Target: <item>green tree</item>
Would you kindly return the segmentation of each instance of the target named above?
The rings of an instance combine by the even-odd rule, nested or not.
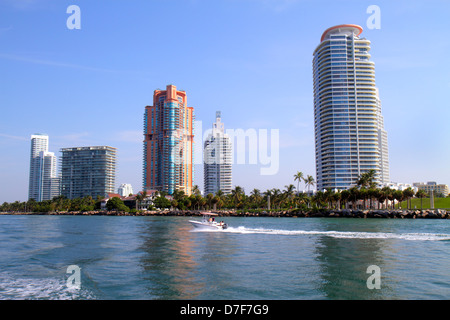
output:
[[[235,186],[235,188],[231,190],[231,196],[235,210],[238,207],[241,202],[243,198],[244,192],[243,188],[239,186]]]
[[[82,211],[93,211],[95,207],[95,202],[92,197],[92,196],[88,195],[90,196],[85,196],[85,197],[81,199],[80,208],[79,210]]]
[[[201,193],[198,185],[194,185],[192,191],[192,193],[196,195],[200,195]]]
[[[258,208],[260,207],[262,198],[261,193],[259,189],[256,188],[251,191],[249,200],[251,201],[251,206],[254,208]]]
[[[214,195],[212,193],[208,193],[206,196],[206,201],[208,205],[208,208],[211,209],[213,204]]]
[[[423,208],[423,198],[427,197],[428,195],[423,189],[417,191],[415,196],[418,198],[420,198],[421,202],[421,211]]]
[[[113,211],[111,210],[127,212],[129,211],[129,209],[119,197],[114,197],[110,199],[109,199],[106,204],[106,207],[108,211]]]
[[[375,188],[376,186],[375,179],[376,175],[376,171],[373,169],[371,169],[361,174],[357,180],[356,183],[360,188]]]
[[[393,190],[392,194],[393,198],[394,201],[395,199],[398,203],[398,207],[399,209],[402,201],[403,201],[404,197],[403,192],[400,190]]]
[[[295,186],[292,184],[288,184],[290,185],[285,185],[285,187],[284,194],[286,199],[290,202],[292,202],[295,195],[294,189],[295,191]]]
[[[393,201],[393,191],[395,191],[387,186],[386,186],[382,188],[380,194],[380,198],[379,198],[381,201],[385,201],[385,206],[386,210],[388,208],[388,204],[387,201]]]
[[[279,209],[280,207],[281,202],[282,198],[282,194],[279,188],[273,188],[272,191],[271,203],[273,204],[274,208]]]
[[[157,196],[159,197],[155,198],[153,202],[155,207],[158,208],[162,209],[166,208],[170,208],[171,206],[171,201],[164,196]]]
[[[294,199],[294,201],[296,205],[296,207],[299,207],[307,203],[308,196],[305,193],[301,192],[302,193],[297,193]]]
[[[340,199],[345,205],[345,209],[348,209],[348,203],[350,199],[350,197],[351,195],[349,190],[342,190],[340,193]]]
[[[265,203],[267,203],[268,210],[269,209],[271,209],[272,205],[271,207],[272,203],[273,193],[272,189],[268,189],[263,193],[264,197]]]
[[[304,179],[305,183],[305,184],[308,188],[308,194],[310,191],[310,187],[313,186],[314,186],[315,182],[314,178],[312,176],[308,175],[307,176],[305,180]]]
[[[350,196],[349,197],[349,198],[352,203],[352,209],[356,209],[357,207],[357,202],[360,198],[360,190],[355,186],[349,189]]]
[[[299,184],[300,182],[305,180],[304,177],[303,173],[299,171],[297,171],[297,172],[294,176],[294,182],[297,181],[297,193],[298,193],[300,189],[299,188]]]
[[[403,190],[403,198],[405,198],[407,202],[407,209],[411,209],[411,205],[410,200],[414,195],[415,194],[412,188],[410,187],[406,188],[408,189]]]

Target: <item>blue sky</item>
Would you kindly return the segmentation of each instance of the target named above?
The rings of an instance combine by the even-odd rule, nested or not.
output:
[[[376,75],[389,142],[391,180],[397,182],[435,181],[450,184],[449,156],[450,80],[449,52],[450,48],[450,1],[363,1],[251,0],[153,0],[140,1],[69,0],[0,0],[0,203],[27,200],[30,144],[30,134],[47,133],[50,138],[50,150],[58,154],[61,147],[108,145],[118,148],[117,184],[131,183],[135,191],[140,190],[142,181],[142,128],[144,107],[152,103],[153,90],[172,84],[187,92],[189,105],[194,107],[197,121],[202,121],[203,131],[213,124],[216,109],[221,111],[226,128],[279,129],[280,167],[276,175],[260,175],[260,165],[234,165],[233,184],[243,186],[248,194],[254,187],[263,190],[274,187],[281,188],[293,182],[293,174],[298,171],[315,176],[312,70],[312,54],[324,30],[334,25],[346,23],[358,24],[365,28],[362,35],[372,41],[371,55],[376,65]],[[81,30],[69,30],[66,25],[68,6],[74,4],[81,8]],[[366,24],[370,14],[366,13],[368,5],[377,5],[381,10],[381,28],[370,30]],[[202,166],[196,165],[196,184],[203,188]]]

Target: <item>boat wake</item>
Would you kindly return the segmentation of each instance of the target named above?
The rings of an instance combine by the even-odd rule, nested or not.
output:
[[[310,231],[306,230],[284,230],[276,229],[254,228],[249,228],[241,226],[239,227],[229,227],[225,230],[195,230],[198,232],[215,232],[239,234],[262,234],[275,235],[298,236],[326,236],[335,238],[350,239],[394,239],[420,241],[437,241],[450,240],[450,234],[422,233],[399,233],[377,232],[362,232],[340,231],[322,231],[314,230]]]
[[[0,274],[0,300],[39,300],[43,299],[48,300],[59,300],[96,299],[96,298],[92,291],[82,286],[81,289],[76,289],[68,288],[64,276],[56,278],[43,278],[23,277],[19,275],[1,271]]]

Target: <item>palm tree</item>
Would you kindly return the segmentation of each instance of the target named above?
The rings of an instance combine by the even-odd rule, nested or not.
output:
[[[288,202],[292,203],[293,199],[295,195],[294,190],[295,190],[295,186],[292,184],[288,185],[286,185],[285,188],[284,195]]]
[[[199,207],[203,207],[201,208],[204,209],[204,205],[205,206],[207,202],[205,198],[200,195],[195,196],[197,197],[197,199]]]
[[[224,195],[223,191],[219,189],[215,194],[217,196],[218,196],[221,200]]]
[[[368,191],[370,199],[370,208],[373,209],[373,199],[379,199],[380,189],[376,188],[370,188]]]
[[[356,183],[359,187],[363,188],[368,187],[366,188],[371,188],[376,186],[376,183],[374,182],[375,178],[376,172],[374,169],[370,169],[370,170],[363,173],[360,176],[357,180]]]
[[[349,189],[350,196],[349,197],[350,201],[351,199],[352,205],[352,209],[356,209],[357,201],[359,200],[360,194],[360,190],[355,186]]]
[[[209,208],[210,209],[211,209],[213,201],[214,195],[212,193],[208,193],[206,196],[206,200],[208,204]]]
[[[195,194],[191,194],[188,199],[190,203],[191,204],[187,207],[191,207],[194,211],[195,209],[197,204],[198,204],[196,195]]]
[[[300,181],[304,181],[305,180],[304,177],[303,173],[299,171],[297,171],[297,172],[294,176],[294,181],[297,181],[298,185],[297,186],[297,193],[299,193],[299,185]]]
[[[219,197],[216,195],[214,195],[212,201],[214,211],[215,210],[217,209],[217,204],[221,201]]]
[[[273,196],[273,193],[272,189],[267,189],[263,194],[266,199],[268,206],[269,211],[271,207],[271,200]]]
[[[224,203],[225,195],[223,191],[219,189],[215,194],[216,197],[218,197],[217,206],[219,206],[219,208],[224,205]]]
[[[312,176],[308,175],[307,174],[307,178],[303,181],[305,181],[305,185],[308,186],[308,194],[310,191],[310,187],[313,186],[314,186],[315,182],[314,178]]]
[[[315,195],[312,198],[313,201],[316,205],[317,206],[323,207],[323,203],[325,200],[325,193],[321,191],[317,191]]]
[[[198,185],[194,185],[192,191],[192,193],[196,195],[200,195],[201,193],[199,188]]]
[[[241,186],[235,186],[235,188],[231,190],[231,197],[233,200],[234,205],[235,209],[236,209],[239,203],[242,199],[242,197],[244,192]]]
[[[296,203],[296,207],[299,207],[297,206],[301,205],[306,202],[307,196],[305,193],[297,193],[297,194],[294,199],[295,203]]]
[[[323,195],[323,199],[327,204],[327,208],[331,208],[332,207],[333,197],[334,191],[330,188],[328,188]]]
[[[176,190],[178,189],[174,190],[173,194],[173,198],[178,201],[182,200],[184,198],[185,194],[186,193],[182,190]]]
[[[138,193],[137,195],[136,193],[135,200],[135,209],[138,210],[139,210],[139,205],[144,198],[143,197],[142,193]]]
[[[348,209],[348,204],[351,194],[349,190],[342,190],[340,193],[340,200],[344,202],[345,204],[345,209]]]
[[[274,205],[275,207],[279,208],[279,206],[281,202],[281,193],[280,189],[276,188],[273,188],[272,190],[272,194],[271,201]],[[278,203],[278,207],[277,205]]]
[[[381,201],[385,201],[385,207],[387,210],[388,206],[387,202],[388,200],[392,201],[393,199],[393,191],[395,191],[387,186],[386,186],[382,188],[380,194],[380,199]]]
[[[405,198],[404,197],[403,192],[400,190],[393,190],[392,194],[393,198],[393,199],[398,201],[398,207],[400,208],[401,201]]]
[[[255,189],[252,190],[250,194],[250,199],[251,201],[254,205],[254,207],[259,207],[260,203],[262,198],[260,190],[255,188]]]
[[[418,190],[416,193],[416,197],[420,198],[421,200],[421,211],[423,208],[423,199],[425,196],[426,198],[428,194],[423,190],[421,189],[422,190]]]
[[[340,200],[341,202],[341,192],[337,191],[339,192],[334,192],[334,195],[333,193],[332,198],[336,204],[336,209],[341,209]]]
[[[410,199],[414,196],[414,192],[412,188],[410,187],[406,188],[408,189],[403,190],[403,195],[407,202],[407,209],[411,209],[411,204]],[[409,202],[409,206],[408,204]]]

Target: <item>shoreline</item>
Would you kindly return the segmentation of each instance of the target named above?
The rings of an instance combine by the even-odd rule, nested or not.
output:
[[[322,209],[305,211],[293,209],[292,210],[266,211],[257,212],[243,211],[237,212],[233,210],[209,210],[209,212],[213,212],[222,217],[273,217],[310,218],[319,217],[342,218],[367,218],[402,219],[450,219],[450,210],[444,209],[395,209],[391,210],[379,209],[364,210],[358,209],[344,209],[338,210]],[[201,216],[204,211],[196,210],[167,210],[163,211],[153,211],[130,213],[113,211],[61,212],[0,212],[0,215],[72,215],[81,216]]]

